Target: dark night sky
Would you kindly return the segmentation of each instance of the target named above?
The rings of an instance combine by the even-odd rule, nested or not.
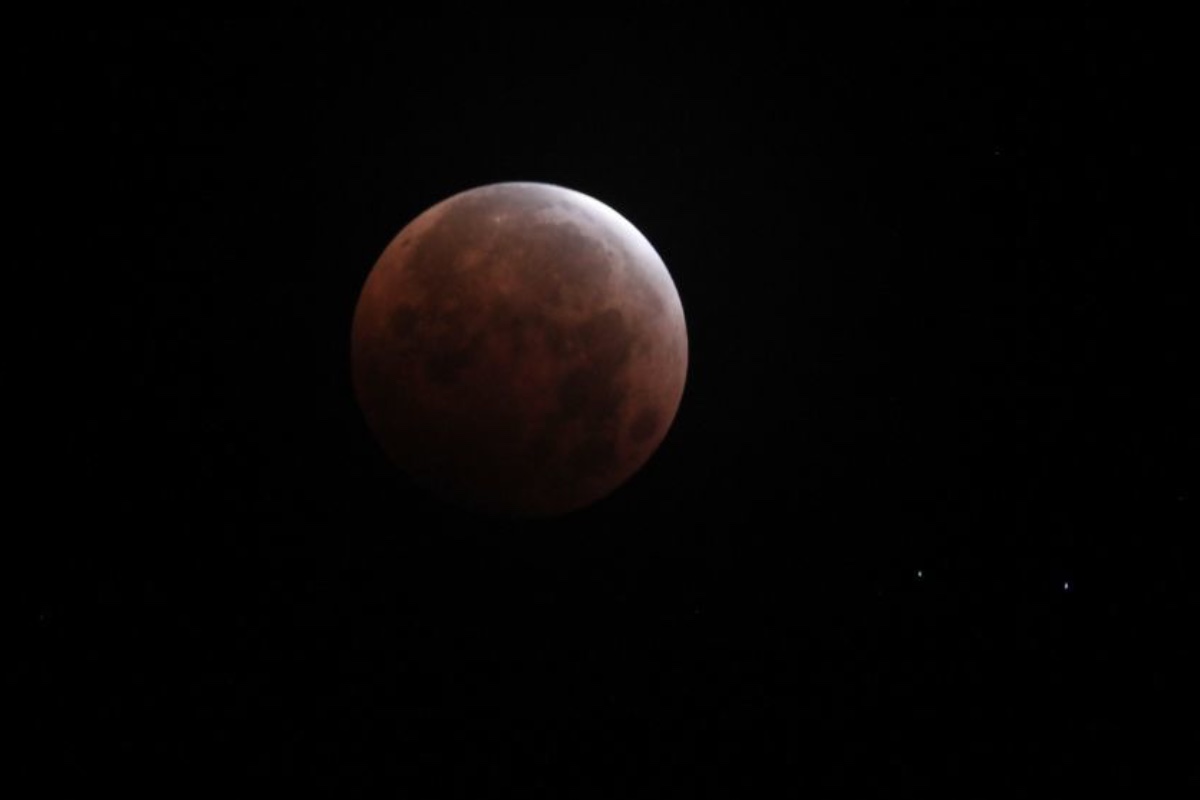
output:
[[[203,776],[317,784],[342,796],[594,798],[757,797],[858,786],[859,797],[951,786],[968,795],[1179,782],[1196,761],[1175,730],[1194,722],[1183,692],[1197,607],[1184,453],[1194,458],[1194,347],[1185,345],[1184,319],[1195,311],[1182,274],[1196,263],[1195,149],[1173,44],[1121,24],[913,23],[865,30],[780,22],[482,22],[463,15],[435,22],[171,23],[79,28],[19,46],[18,103],[30,103],[14,156],[29,265],[49,302],[30,303],[39,393],[53,498],[42,506],[35,590],[24,609],[37,643],[24,676],[39,701],[34,743],[64,774],[189,784]],[[608,203],[642,229],[671,269],[688,317],[692,365],[677,422],[649,466],[609,499],[576,515],[532,523],[479,519],[432,502],[389,466],[367,432],[349,386],[349,326],[358,291],[380,250],[418,212],[457,191],[504,179],[566,184]]]

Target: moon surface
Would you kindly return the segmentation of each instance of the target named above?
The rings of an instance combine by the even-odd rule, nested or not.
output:
[[[370,428],[390,458],[416,482],[442,497],[487,513],[518,516],[547,516],[577,510],[611,493],[644,465],[664,439],[680,404],[687,372],[688,346],[683,309],[675,286],[659,254],[634,226],[607,205],[577,191],[542,183],[500,183],[468,190],[434,205],[406,226],[385,249],[366,280],[356,308],[352,332],[352,372],[356,395]]]

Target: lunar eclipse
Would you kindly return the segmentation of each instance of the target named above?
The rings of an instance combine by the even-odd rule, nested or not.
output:
[[[447,500],[487,513],[515,516],[548,516],[580,509],[611,493],[642,467],[663,441],[680,405],[687,371],[688,345],[683,308],[673,280],[655,248],[629,221],[600,201],[571,189],[540,183],[500,183],[464,191],[429,208],[400,231],[383,252],[367,278],[358,301],[352,328],[352,370],[355,392],[368,425],[389,457],[417,483]]]

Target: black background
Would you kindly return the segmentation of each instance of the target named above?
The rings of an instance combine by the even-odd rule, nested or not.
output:
[[[1049,787],[1177,785],[1196,761],[1184,747],[1196,609],[1184,465],[1195,407],[1185,271],[1195,264],[1194,153],[1178,47],[1127,24],[930,21],[830,28],[801,20],[543,21],[483,20],[464,13],[435,20],[170,21],[78,26],[18,44],[15,175],[25,270],[39,285],[29,324],[42,468],[29,470],[48,491],[29,533],[40,547],[36,586],[25,611],[36,640],[26,680],[39,698],[34,743],[59,776],[83,776],[101,786],[156,780],[161,791],[207,779],[300,782],[338,796],[616,798],[825,794],[837,787],[904,796],[933,785],[1012,796]],[[380,250],[415,215],[453,192],[503,179],[562,183],[607,202],[643,230],[670,268],[687,312],[692,363],[674,428],[647,467],[607,500],[569,517],[529,523],[475,518],[425,497],[388,464],[368,434],[349,387],[349,327],[358,291]]]

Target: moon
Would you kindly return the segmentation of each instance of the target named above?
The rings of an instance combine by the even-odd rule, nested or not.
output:
[[[583,508],[610,494],[641,468],[661,444],[680,406],[688,367],[688,340],[683,308],[672,277],[654,247],[630,222],[604,203],[577,191],[543,183],[518,182],[487,185],[461,192],[429,208],[400,231],[379,257],[362,287],[352,325],[352,374],[355,393],[368,426],[386,453],[412,480],[438,496],[484,513],[520,517],[552,516]]]

